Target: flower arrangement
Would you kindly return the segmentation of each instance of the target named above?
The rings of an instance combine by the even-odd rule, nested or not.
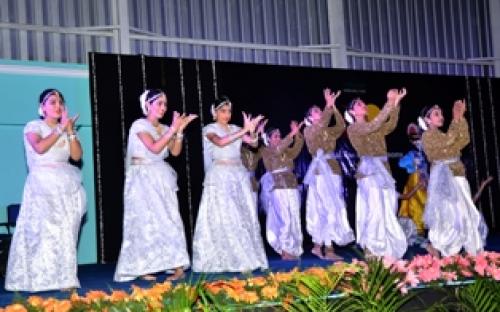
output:
[[[20,300],[0,310],[8,312],[35,311],[161,311],[219,311],[226,307],[239,308],[272,306],[276,309],[292,311],[376,310],[375,304],[382,304],[385,300],[394,305],[392,310],[397,311],[411,298],[411,289],[424,285],[456,285],[461,281],[477,279],[481,280],[500,281],[500,253],[484,252],[475,256],[465,255],[437,258],[428,255],[416,256],[410,261],[385,258],[366,262],[355,260],[351,263],[337,262],[327,267],[312,267],[301,271],[296,268],[289,272],[271,272],[263,276],[251,276],[246,278],[210,281],[201,279],[193,283],[181,283],[174,285],[168,282],[154,284],[150,289],[133,286],[130,292],[118,290],[109,292],[91,291],[83,296],[73,293],[66,299],[45,298],[33,296]],[[500,295],[493,293],[486,302],[500,309]],[[468,300],[473,300],[478,294],[471,294]],[[465,298],[463,294],[457,298]]]

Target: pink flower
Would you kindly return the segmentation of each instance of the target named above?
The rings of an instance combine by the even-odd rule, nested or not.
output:
[[[449,256],[442,258],[440,261],[440,262],[442,266],[446,266],[454,264],[455,260],[454,257],[450,256]]]
[[[486,270],[492,277],[494,280],[499,281],[500,281],[500,269],[499,269],[495,267],[487,267]]]
[[[475,264],[474,269],[480,276],[484,276],[485,274],[485,270],[488,265],[488,261],[487,260],[483,255],[477,255],[475,260]]]
[[[457,256],[456,261],[457,264],[463,269],[469,267],[471,264],[469,259],[465,257],[459,256]]]
[[[442,272],[442,277],[446,282],[457,280],[457,273],[455,272],[448,272],[444,271],[446,272]]]
[[[462,269],[460,273],[465,277],[472,277],[473,275],[473,273],[466,269]]]
[[[397,260],[396,258],[389,256],[384,256],[383,259],[383,264],[385,268],[390,268]]]
[[[418,277],[421,281],[426,282],[430,282],[439,279],[441,274],[440,269],[439,267],[435,266],[431,266],[430,268],[424,269],[419,272]]]
[[[404,282],[407,284],[409,284],[413,287],[416,287],[419,283],[420,282],[416,274],[412,271],[408,271],[406,274]]]

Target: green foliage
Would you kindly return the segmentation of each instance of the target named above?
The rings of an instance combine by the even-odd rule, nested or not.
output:
[[[310,311],[319,312],[329,312],[344,311],[342,301],[329,299],[329,297],[336,288],[342,279],[342,275],[333,276],[328,274],[329,283],[322,283],[318,277],[305,275],[299,278],[292,284],[285,286],[288,293],[292,295],[292,300],[283,304],[283,308],[287,311],[292,312],[306,312]]]
[[[341,300],[344,311],[377,312],[386,312],[399,311],[402,306],[410,300],[413,296],[412,294],[403,295],[397,287],[400,277],[399,273],[392,273],[389,269],[385,268],[381,260],[369,260],[367,263],[368,266],[366,271],[357,272],[351,279],[346,281],[346,287],[351,289],[349,295],[345,298]]]

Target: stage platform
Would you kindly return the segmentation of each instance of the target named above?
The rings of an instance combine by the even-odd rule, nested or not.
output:
[[[79,266],[78,275],[80,280],[81,286],[77,291],[81,296],[91,290],[102,290],[107,292],[119,289],[129,291],[132,285],[136,285],[140,287],[147,287],[155,282],[140,280],[138,279],[131,282],[118,283],[113,281],[113,276],[115,268],[115,263],[110,264],[101,264],[83,265]],[[303,255],[300,260],[294,261],[284,261],[276,254],[272,254],[268,251],[269,267],[269,271],[278,272],[284,272],[289,271],[296,267],[303,269],[316,266],[326,267],[333,262],[322,260],[311,254],[309,249]],[[1,289],[0,296],[0,307],[10,304],[16,296],[20,295],[26,297],[34,294],[45,297],[67,298],[71,294],[68,292],[52,291],[48,292],[28,293],[24,292],[20,293],[7,292],[4,288],[4,279],[0,278]],[[338,248],[337,252],[348,262],[355,258],[361,259],[361,254],[359,249],[354,244],[343,248]],[[500,234],[489,235],[486,250],[500,252]],[[226,279],[234,277],[243,277],[238,273],[226,273],[222,274],[204,274],[204,278],[211,280]],[[410,259],[417,254],[425,254],[425,250],[411,246],[405,255],[405,259]],[[195,281],[200,277],[200,275],[187,270],[185,279],[181,280],[185,282],[190,280]],[[165,274],[157,274],[157,282],[162,282],[168,276]],[[269,272],[254,271],[251,275],[256,276],[266,274]]]

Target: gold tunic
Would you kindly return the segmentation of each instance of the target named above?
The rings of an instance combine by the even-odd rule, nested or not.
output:
[[[468,124],[464,117],[459,121],[452,121],[447,132],[445,133],[438,129],[430,129],[424,132],[422,139],[424,152],[431,163],[434,161],[456,158],[460,159],[461,151],[470,141]],[[465,168],[462,162],[459,159],[458,161],[448,165],[455,176],[465,176]]]
[[[345,123],[343,118],[335,106],[334,108],[325,108],[322,113],[318,124],[314,124],[305,128],[304,135],[307,147],[310,153],[314,157],[316,154],[317,150],[321,148],[326,153],[331,153],[335,151],[336,141],[342,134],[345,128]],[[328,162],[334,174],[340,175],[341,171],[340,167],[336,159],[327,159]],[[332,116],[335,115],[335,127],[328,127]]]
[[[288,147],[292,142],[293,138],[289,136],[285,137],[277,147],[261,147],[259,150],[262,156],[264,165],[267,171],[271,172],[278,169],[285,168],[288,170],[277,173],[272,173],[274,185],[274,189],[297,188],[297,180],[293,172],[294,166],[294,159],[299,155],[304,143],[304,140],[302,134],[298,133],[295,137],[294,143],[292,147]]]
[[[351,143],[358,154],[359,157],[364,156],[387,156],[387,150],[385,136],[391,133],[396,128],[400,110],[399,105],[394,108],[391,104],[386,103],[383,108],[379,113],[372,121],[361,123],[356,122],[348,126],[347,133]],[[390,168],[388,163],[384,162],[385,166],[390,173]]]
[[[259,150],[255,150],[255,151],[248,147],[242,145],[241,152],[242,163],[246,169],[250,172],[251,172],[255,173],[258,163],[261,157]],[[258,184],[257,180],[254,175],[251,178],[252,190],[255,192],[259,191],[258,190]]]

